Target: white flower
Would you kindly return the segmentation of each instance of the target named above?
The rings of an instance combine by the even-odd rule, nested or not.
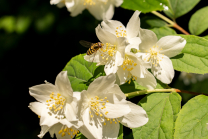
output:
[[[54,133],[55,133],[57,138],[60,139],[64,139],[68,138],[71,139],[77,134],[78,134],[80,129],[78,130],[83,124],[82,122],[78,121],[74,122],[74,124],[70,122],[65,118],[57,118],[50,114],[49,115],[50,111],[48,108],[44,103],[36,102],[32,102],[31,104],[30,102],[29,108],[38,115],[39,115],[41,127],[41,131],[39,135],[37,136],[41,138],[48,132],[49,132],[52,138]]]
[[[67,75],[67,71],[63,71],[58,74],[58,75],[56,79],[55,85],[48,83],[35,86],[29,88],[30,92],[30,96],[31,95],[41,102],[34,102],[30,103],[29,107],[33,112],[37,114],[40,119],[41,133],[37,136],[41,138],[48,132],[49,132],[52,138],[54,133],[58,139],[72,139],[75,135],[79,133],[79,131],[87,137],[90,138],[94,138],[94,137],[83,124],[83,122],[78,120],[77,111],[78,113],[78,105],[77,103],[80,99],[80,92],[73,92],[72,88]]]
[[[136,10],[130,19],[126,27],[120,22],[115,20],[103,20],[101,24],[103,29],[110,32],[118,37],[126,37],[128,42],[128,43],[133,44],[138,47],[135,48],[138,49],[139,49],[138,46],[141,42],[140,38],[138,36],[140,28],[140,20],[139,16],[140,12]]]
[[[63,71],[58,74],[56,78],[55,85],[49,83],[37,85],[29,88],[30,95],[34,97],[37,101],[41,102],[41,105],[44,105],[45,111],[38,116],[41,116],[40,121],[40,125],[46,125],[50,127],[54,124],[58,123],[61,119],[66,119],[69,121],[78,121],[77,116],[77,99],[75,96],[76,93],[73,93],[70,82],[67,75],[67,71]],[[36,109],[40,109],[44,106],[40,106],[38,104]]]
[[[87,55],[83,58],[87,61],[92,62],[92,61],[97,63],[97,67],[99,65],[105,65],[104,72],[105,70],[106,75],[108,75],[111,73],[116,73],[118,68],[118,66],[122,65],[125,52],[125,48],[127,45],[126,38],[124,37],[120,37],[118,38],[113,34],[109,32],[102,29],[100,25],[99,24],[97,28],[96,26],[96,34],[98,38],[102,44],[102,49],[101,47],[98,51],[91,55]]]
[[[130,44],[129,46],[126,47],[125,51],[125,55],[124,60],[122,65],[118,67],[118,69],[117,74],[120,81],[120,84],[123,84],[129,80],[129,84],[131,80],[131,79],[136,81],[139,84],[149,89],[153,89],[156,87],[157,83],[154,77],[147,69],[148,68],[150,68],[150,64],[146,62],[143,61],[141,57],[137,57],[135,53],[130,52],[131,48],[132,48]]]
[[[88,9],[91,14],[98,20],[107,19],[111,19],[113,17],[114,13],[114,6],[119,7],[123,2],[123,0],[51,0],[50,4],[59,4],[59,6],[64,3],[68,10],[69,11],[71,12],[71,16],[76,16],[81,13],[84,9]]]
[[[149,30],[144,29],[140,29],[139,36],[142,42],[141,43],[139,46],[141,53],[137,53],[137,55],[138,57],[142,55],[143,60],[144,60],[151,63],[151,70],[154,75],[157,78],[164,83],[168,84],[171,83],[172,80],[174,76],[174,71],[172,63],[170,59],[170,58],[175,56],[181,52],[184,47],[186,43],[186,40],[179,36],[168,36],[162,37],[158,42],[156,34],[155,33]]]
[[[147,115],[144,109],[141,107],[125,100],[127,98],[126,97],[117,84],[115,84],[115,80],[116,80],[115,74],[111,74],[107,76],[102,76],[94,80],[89,86],[87,91],[85,90],[81,92],[80,109],[80,117],[83,121],[84,125],[87,127],[90,132],[95,134],[97,137],[97,139],[103,139],[101,138],[112,139],[116,139],[118,135],[119,129],[119,123],[121,123],[126,126],[130,128],[134,128],[139,127],[147,123],[148,121]]]
[[[65,6],[65,0],[50,0],[50,4],[52,5],[56,5],[57,3],[57,7],[61,8]],[[66,4],[67,2],[67,0],[66,0]]]

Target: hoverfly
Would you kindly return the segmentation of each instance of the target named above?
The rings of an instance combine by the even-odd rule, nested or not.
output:
[[[78,42],[83,46],[87,48],[89,48],[86,54],[90,56],[90,55],[94,54],[93,60],[91,62],[89,66],[91,66],[92,62],[93,63],[95,55],[98,50],[103,47],[103,44],[101,42],[93,43],[86,41],[82,40]]]
[[[83,40],[79,41],[79,43],[83,46],[87,48],[89,48],[87,52],[87,55],[91,55],[101,48],[102,48],[103,44],[101,42],[95,43],[88,42]]]

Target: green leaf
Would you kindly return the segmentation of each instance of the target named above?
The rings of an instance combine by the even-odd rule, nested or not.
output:
[[[70,81],[73,91],[78,91],[87,90],[88,87],[91,82],[96,78],[100,76],[104,76],[104,67],[102,66],[96,66],[96,63],[93,63],[89,68],[89,62],[87,62],[84,58],[85,54],[80,54],[80,55],[73,57],[67,64],[63,70],[66,71],[67,71],[68,77]]]
[[[207,122],[208,124],[208,96],[200,95],[201,96],[197,96],[190,100],[184,105],[182,109],[178,115],[176,122],[175,130],[174,139],[207,139],[208,137]]]
[[[139,103],[144,109],[147,113],[149,119],[148,123],[143,126],[138,128],[134,128],[133,131],[134,139],[171,139],[173,138],[174,130],[174,123],[179,112],[181,107],[180,105],[181,103],[181,98],[179,94],[174,92],[172,93],[156,93],[150,94],[143,98]]]
[[[159,28],[155,28],[151,29],[157,36],[158,40],[162,37],[169,35],[175,35],[178,33],[174,32],[176,31],[168,27],[161,27]]]
[[[123,139],[123,126],[124,125],[120,124],[119,134],[117,139]]]
[[[183,50],[182,49],[182,54],[180,54],[170,59],[172,60],[173,66],[175,70],[188,72],[192,73],[196,73],[201,74],[208,73],[208,40],[205,39],[201,37],[199,37],[192,35],[179,35],[181,36],[185,39],[186,39],[187,42]]]
[[[168,9],[169,10],[164,10],[165,14],[170,17],[170,18],[175,19],[185,14],[194,8],[195,6],[200,0],[168,0],[168,5],[167,3]]]
[[[80,132],[76,135],[75,139],[88,139]]]
[[[149,15],[151,16],[145,16],[141,18],[141,28],[150,29],[151,28],[160,27],[167,26],[167,23],[164,21],[155,16]]]
[[[158,10],[162,10],[164,9],[163,5],[167,5],[168,4],[167,0],[124,0],[123,4],[120,6],[123,8],[131,10],[135,10],[133,11],[137,10],[142,12],[145,13]]]
[[[205,31],[207,28],[208,30],[208,17],[207,19],[208,11],[208,6],[207,6],[203,8],[202,8],[193,14],[189,22],[189,28],[190,32],[194,35],[198,35]]]
[[[208,40],[208,35],[204,36],[202,37]]]

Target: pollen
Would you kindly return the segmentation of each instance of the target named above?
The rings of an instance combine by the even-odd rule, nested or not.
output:
[[[50,95],[50,98],[52,99],[46,100],[46,105],[48,106],[47,108],[51,111],[48,113],[52,114],[53,113],[58,119],[66,117],[64,115],[63,107],[65,106],[65,98],[59,93],[55,94],[53,91]]]
[[[95,5],[96,3],[92,0],[84,0],[84,5]]]
[[[63,125],[61,129],[58,133],[59,135],[60,133],[62,137],[69,135],[71,135],[70,137],[72,138],[73,136],[72,135],[76,135],[80,132],[78,130],[71,128],[69,128],[65,125]],[[63,131],[63,129],[64,129],[64,130]]]
[[[127,36],[126,31],[124,27],[120,26],[121,27],[116,27],[116,31],[115,29],[116,35],[118,37],[126,37]]]
[[[146,50],[146,55],[148,55],[147,58],[144,59],[145,61],[150,62],[153,66],[157,67],[159,63],[159,61],[162,61],[163,57],[159,56],[162,54],[160,54],[160,50],[164,50],[161,48],[158,47],[160,46],[154,46],[148,50]],[[162,55],[164,55],[163,53]]]

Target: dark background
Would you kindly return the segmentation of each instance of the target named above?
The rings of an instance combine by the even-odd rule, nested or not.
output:
[[[75,17],[70,17],[70,13],[64,8],[60,9],[55,6],[50,5],[49,0],[23,0],[19,1],[9,0],[0,0],[0,22],[5,18],[8,18],[4,24],[0,23],[0,77],[1,109],[1,132],[3,136],[2,139],[37,139],[40,129],[38,116],[31,111],[28,107],[29,103],[35,101],[35,99],[29,95],[29,90],[28,88],[35,85],[44,83],[44,80],[54,83],[56,76],[64,67],[71,58],[81,53],[84,53],[88,50],[79,44],[79,40],[86,40],[92,42],[97,42],[98,40],[95,33],[95,27],[101,22],[97,20],[85,10],[82,14]],[[188,23],[192,14],[196,12],[199,9],[208,5],[207,0],[202,0],[192,11],[176,20],[179,25],[188,31]],[[134,11],[127,10],[120,8],[116,8],[113,19],[121,21],[125,26],[132,15]],[[189,86],[181,85],[182,81],[179,86],[177,79],[180,73],[176,71],[176,75],[171,86],[176,88],[189,89]],[[199,36],[204,36],[208,34],[208,30],[202,34]],[[45,134],[44,139],[50,138],[49,134]],[[140,101],[136,97],[133,101]],[[140,17],[145,16],[149,14],[142,14]]]

